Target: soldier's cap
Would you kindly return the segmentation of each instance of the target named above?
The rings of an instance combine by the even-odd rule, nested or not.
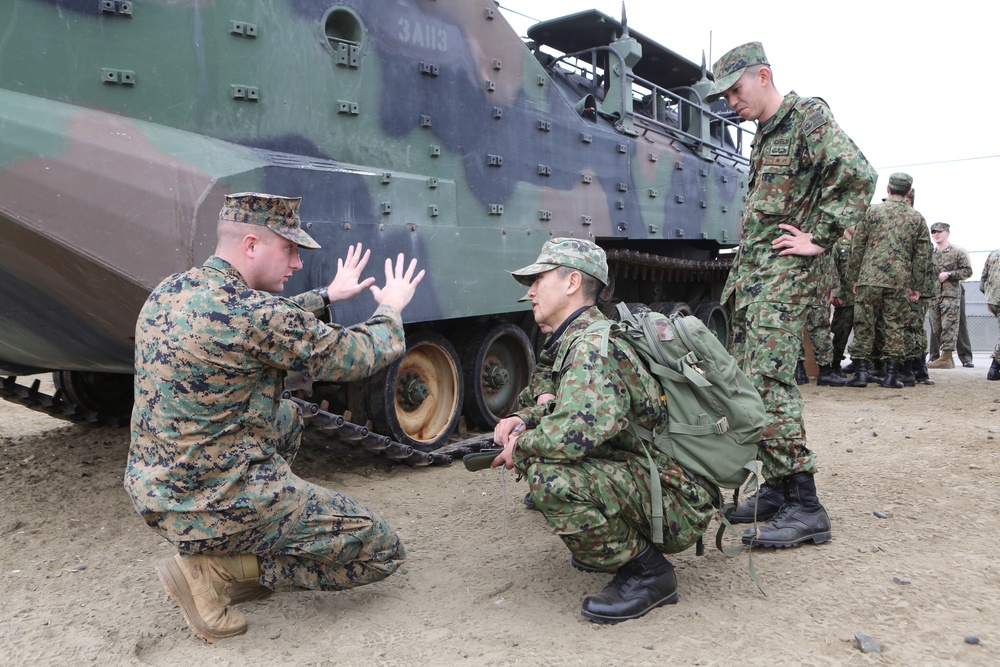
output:
[[[220,213],[220,220],[264,226],[281,236],[303,247],[313,249],[322,247],[302,229],[297,209],[301,201],[300,197],[288,197],[252,192],[244,192],[226,195],[224,205]]]
[[[512,272],[512,276],[523,285],[530,286],[533,282],[536,275],[549,271],[561,266],[572,268],[592,276],[606,286],[609,280],[606,251],[590,241],[572,238],[561,237],[548,240],[543,246],[539,255],[534,263]],[[523,297],[518,301],[527,301],[528,297]]]
[[[705,98],[706,102],[711,103],[719,99],[725,91],[734,85],[749,67],[757,65],[770,65],[766,56],[761,42],[751,42],[733,48],[714,63],[713,68],[714,83],[713,88]]]
[[[932,224],[930,228],[931,232],[940,231],[950,231],[950,224],[942,222],[937,222]]]
[[[911,176],[902,172],[896,172],[889,177],[888,185],[892,190],[906,194],[911,189],[913,181]]]

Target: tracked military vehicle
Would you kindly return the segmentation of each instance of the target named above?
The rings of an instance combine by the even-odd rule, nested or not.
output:
[[[324,248],[303,253],[304,267],[285,288],[291,294],[328,283],[347,245],[361,241],[379,261],[400,252],[418,259],[429,273],[405,314],[408,351],[400,361],[370,380],[341,387],[317,387],[340,414],[320,421],[357,439],[380,438],[425,452],[438,448],[455,430],[463,411],[470,426],[489,427],[510,409],[532,366],[536,326],[509,271],[532,262],[546,239],[563,235],[592,239],[608,250],[616,299],[645,302],[660,310],[691,309],[724,338],[728,320],[718,298],[730,264],[720,253],[738,243],[745,190],[744,131],[701,101],[710,85],[703,68],[597,10],[535,24],[523,41],[491,0],[8,0],[0,40],[0,366],[3,396],[70,419],[121,421],[130,411],[134,320],[147,295],[165,276],[203,262],[213,251],[215,222],[226,192],[255,191],[302,197],[302,221]],[[333,320],[348,325],[365,319],[376,304],[364,295],[331,311]],[[59,391],[53,397],[19,383],[16,377],[52,371]]]

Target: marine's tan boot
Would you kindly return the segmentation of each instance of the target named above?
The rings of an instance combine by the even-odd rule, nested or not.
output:
[[[939,358],[938,359],[927,364],[927,369],[952,369],[956,367],[953,359],[953,350],[943,350]]]
[[[211,643],[247,632],[247,624],[244,615],[235,609],[228,608],[224,602],[227,598],[220,599],[216,589],[217,582],[227,586],[236,578],[225,568],[224,560],[231,557],[197,555],[184,558],[177,555],[161,562],[156,568],[162,583],[170,596],[180,607],[186,621],[195,634]]]
[[[215,581],[214,585],[217,594],[224,605],[233,605],[262,598],[271,595],[273,591],[259,583],[260,572],[257,556],[250,554],[242,554],[233,556],[220,556],[216,557],[220,564],[233,578],[229,581]]]

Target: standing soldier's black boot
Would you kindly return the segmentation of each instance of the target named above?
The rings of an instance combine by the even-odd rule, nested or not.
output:
[[[656,607],[677,602],[678,598],[676,576],[672,564],[648,542],[645,549],[635,558],[621,566],[610,583],[599,593],[585,597],[582,607],[582,615],[590,621],[611,624],[640,617]]]
[[[926,364],[926,360],[922,357],[912,359],[912,365],[914,377],[916,382],[928,385],[934,385],[934,381],[930,379]]]
[[[792,547],[807,541],[811,541],[817,544],[829,541],[831,537],[831,523],[826,511],[818,501],[813,474],[808,473],[798,473],[784,479],[786,492],[786,502],[772,519],[755,530],[750,528],[745,531],[742,538],[743,543],[753,546],[777,548]]]
[[[808,384],[809,378],[804,365],[804,361],[800,360],[797,363],[795,370],[795,380],[797,385],[803,385]]]
[[[890,361],[885,363],[885,376],[880,382],[881,386],[887,388],[903,388],[903,384],[899,377],[900,373],[898,362]]]
[[[868,365],[868,361],[859,359],[853,361],[855,368],[855,372],[854,376],[847,384],[847,386],[856,387],[866,387],[869,380]]]
[[[913,370],[913,360],[911,359],[903,362],[900,367],[900,371],[898,377],[904,387],[913,387],[916,383],[916,379]]]
[[[761,485],[756,494],[743,500],[727,517],[731,523],[751,523],[756,520],[762,522],[771,519],[785,502],[784,480],[779,480],[773,485],[767,482]]]
[[[1000,380],[1000,363],[995,359],[993,359],[987,373],[987,380],[991,381],[995,381]]]
[[[848,378],[844,375],[840,374],[836,372],[836,366],[819,366],[819,373],[817,377],[817,386],[835,386],[839,387],[846,386],[848,382]]]

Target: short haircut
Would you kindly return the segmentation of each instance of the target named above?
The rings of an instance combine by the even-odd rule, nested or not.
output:
[[[903,189],[894,188],[890,185],[888,189],[891,194],[898,195],[903,195],[903,196],[907,195],[910,190],[909,188]]]
[[[605,286],[602,282],[593,276],[581,270],[565,266],[558,266],[556,269],[559,276],[564,278],[574,271],[580,272],[581,278],[581,293],[587,302],[593,304],[597,304],[598,298]]]

